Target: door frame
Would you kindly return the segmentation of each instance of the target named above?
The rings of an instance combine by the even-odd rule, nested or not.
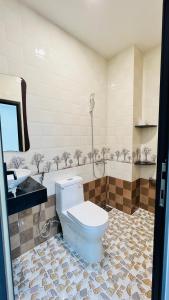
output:
[[[7,199],[6,191],[5,172],[4,168],[3,147],[2,143],[1,126],[1,119],[0,122],[0,299],[7,300],[14,300],[14,291],[13,276],[12,267],[11,252],[10,241],[9,232],[8,219],[7,206],[6,197]]]
[[[169,154],[168,156],[169,144],[169,0],[163,0],[163,5],[162,36],[161,53],[160,95],[159,108],[159,116],[158,139],[158,145],[157,168],[156,193],[155,212],[154,242],[153,263],[152,293],[152,300],[162,300],[162,290],[163,272],[164,250],[164,242],[166,219],[166,199],[167,183],[169,184],[167,181],[169,179],[168,172],[168,162]],[[164,180],[163,183],[165,183],[163,195],[164,201],[164,207],[162,207],[160,203],[160,199],[162,191],[162,179]],[[161,164],[166,164],[166,166]],[[162,170],[162,165],[164,167]]]

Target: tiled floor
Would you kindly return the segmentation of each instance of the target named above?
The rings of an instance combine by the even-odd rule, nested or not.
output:
[[[111,299],[116,300],[120,299],[127,300],[131,299],[135,300],[151,298],[152,249],[153,245],[153,237],[154,215],[142,209],[138,210],[131,216],[114,209],[109,212],[109,227],[106,233],[103,241],[105,252],[103,259],[100,263],[91,265],[80,259],[77,254],[72,251],[59,235],[38,246],[15,260],[13,263],[16,299],[35,300],[41,299],[46,300],[76,300],[80,299],[87,300],[106,300]]]

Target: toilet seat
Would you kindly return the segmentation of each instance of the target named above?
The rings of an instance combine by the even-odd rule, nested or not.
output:
[[[98,227],[103,225],[108,222],[108,213],[98,206],[93,203],[89,201],[86,201],[73,207],[67,210],[67,212],[68,216],[72,218],[74,220],[79,223],[83,226],[88,227]]]

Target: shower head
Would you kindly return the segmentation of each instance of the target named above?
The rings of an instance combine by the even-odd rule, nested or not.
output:
[[[95,105],[95,93],[91,93],[93,94],[90,94],[90,103],[89,112],[92,113],[94,109]]]

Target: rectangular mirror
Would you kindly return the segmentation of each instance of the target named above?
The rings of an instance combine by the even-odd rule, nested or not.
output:
[[[29,150],[30,146],[27,126],[26,105],[26,83],[24,79],[14,76],[4,74],[0,74],[0,112],[2,132],[3,151],[19,151],[23,152]]]

